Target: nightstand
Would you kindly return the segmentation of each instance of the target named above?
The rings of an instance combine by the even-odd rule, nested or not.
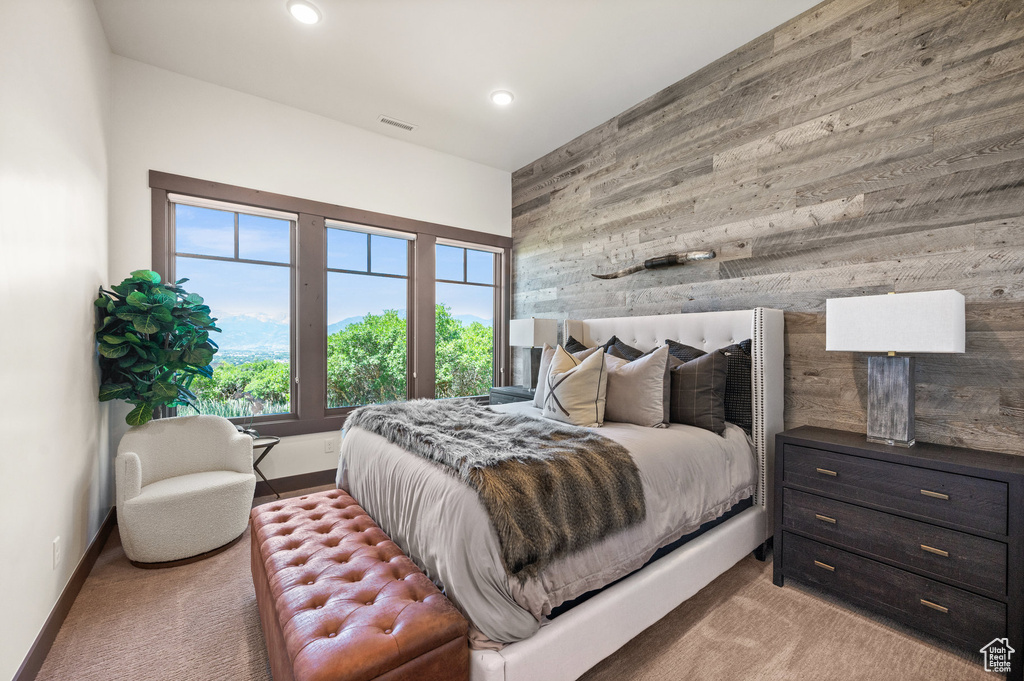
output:
[[[776,435],[774,583],[782,587],[785,577],[803,582],[967,650],[978,651],[993,640],[1008,637],[1013,654],[1009,679],[1024,679],[1024,457],[924,443],[908,449],[868,443],[863,434],[802,426]]]
[[[490,405],[504,404],[513,402],[530,401],[534,399],[534,391],[520,386],[507,386],[503,387],[492,387],[490,390]]]

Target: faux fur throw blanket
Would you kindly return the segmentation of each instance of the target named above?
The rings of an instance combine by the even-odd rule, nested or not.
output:
[[[625,447],[587,429],[521,415],[499,413],[467,400],[417,400],[359,408],[348,416],[345,428],[357,427],[379,435],[410,452],[446,466],[478,492],[497,533],[506,572],[522,580],[536,575],[555,559],[573,553],[613,533],[643,520],[646,510],[641,480],[635,463]]]

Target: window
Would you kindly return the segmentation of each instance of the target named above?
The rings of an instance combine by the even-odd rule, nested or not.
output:
[[[437,240],[435,261],[436,291],[435,332],[435,397],[443,398],[485,395],[495,383],[495,351],[494,330],[495,310],[499,308],[495,253],[455,242]]]
[[[407,399],[409,290],[408,280],[411,236],[395,232],[369,233],[358,226],[328,221],[326,243],[327,295],[327,408],[336,408]]]
[[[205,298],[224,333],[214,339],[221,348],[215,357],[213,380],[194,382],[202,412],[221,414],[257,428],[261,434],[281,436],[338,429],[349,411],[364,404],[425,397],[470,397],[486,395],[490,386],[504,384],[508,360],[507,335],[510,238],[493,235],[152,171],[149,178],[153,196],[153,268],[167,278],[190,278],[185,287]]]
[[[200,412],[234,418],[292,413],[292,336],[289,324],[292,316],[293,247],[294,215],[266,211],[242,212],[246,208],[172,195],[170,199],[174,240],[173,279],[189,279],[184,288],[203,297],[211,309],[222,332],[211,339],[220,347],[213,360],[214,378],[198,377],[192,386]]]

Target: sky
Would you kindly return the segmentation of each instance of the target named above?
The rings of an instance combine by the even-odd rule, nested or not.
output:
[[[266,265],[208,260],[180,255],[176,258],[176,278],[190,278],[183,288],[203,296],[216,318],[245,315],[288,322],[290,318],[289,267],[269,263],[288,264],[291,259],[289,221],[239,214],[238,258],[266,261]],[[327,272],[327,324],[389,309],[403,310],[407,308],[407,279],[345,273]],[[328,228],[327,258],[329,267],[372,272],[401,275],[407,274],[407,241],[379,235],[372,235]],[[175,224],[176,252],[234,258],[234,213],[181,205],[176,205]],[[438,245],[436,254],[438,278],[463,280],[466,273],[470,282],[493,283],[493,254]],[[437,302],[450,306],[454,315],[471,315],[487,319],[493,319],[493,288],[461,284],[437,283]]]

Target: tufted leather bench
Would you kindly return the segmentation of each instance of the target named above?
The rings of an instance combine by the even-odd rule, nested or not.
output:
[[[259,612],[275,681],[458,680],[469,679],[468,623],[434,585],[344,490],[332,490],[297,498],[281,500],[253,508],[250,517],[252,543],[251,564]]]

